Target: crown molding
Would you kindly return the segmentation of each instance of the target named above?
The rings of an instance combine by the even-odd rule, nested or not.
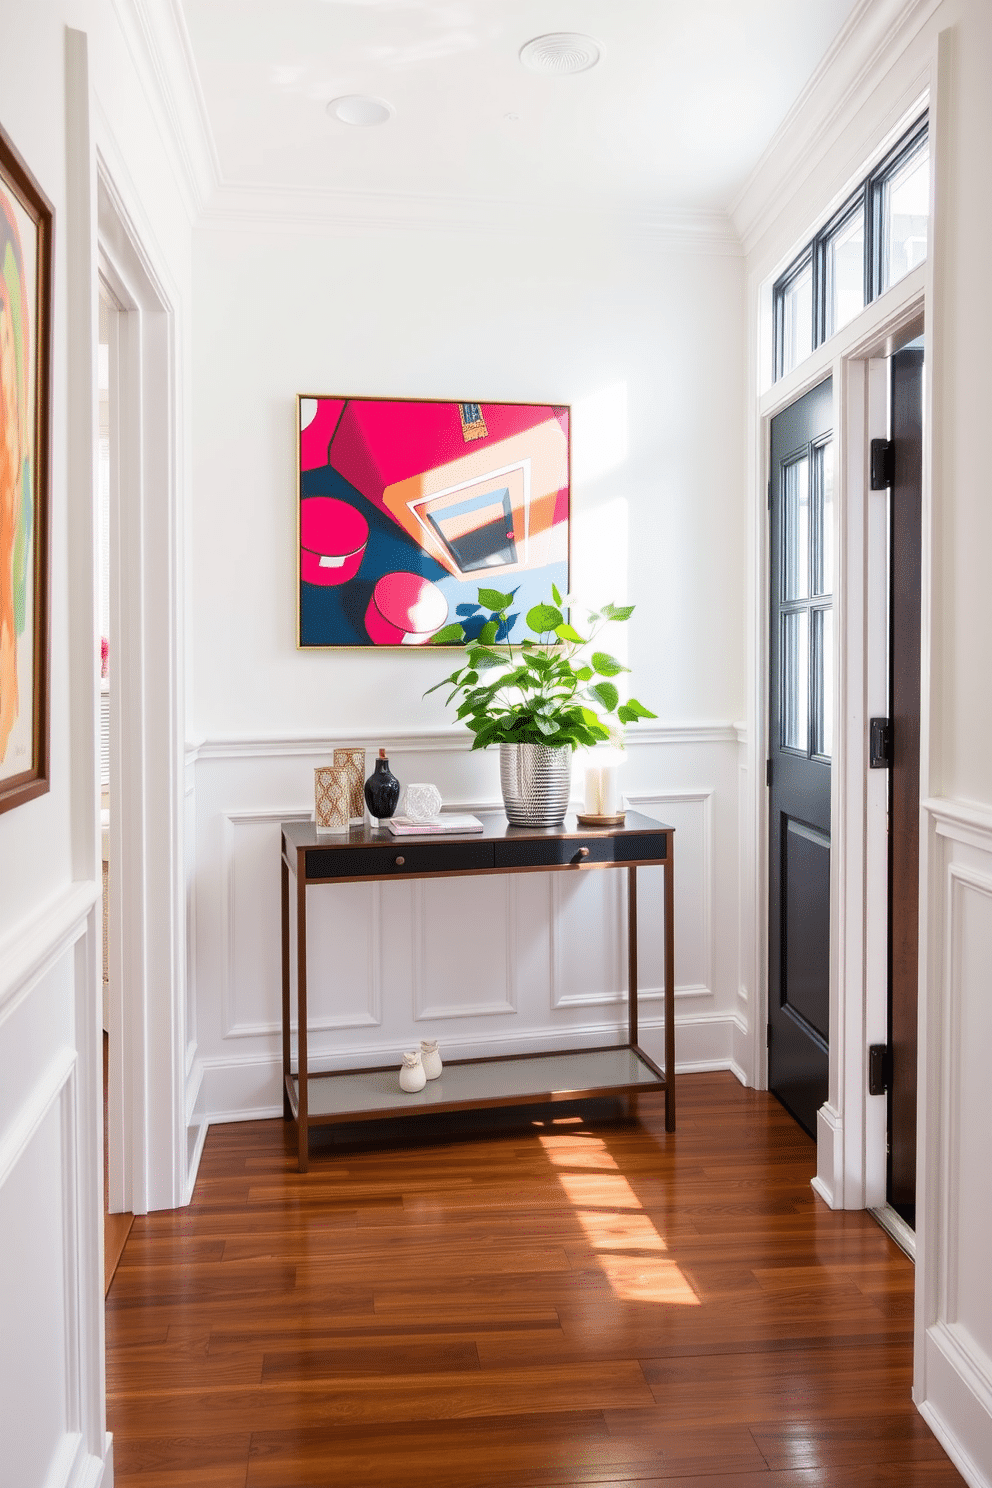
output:
[[[534,202],[522,199],[384,192],[359,192],[220,182],[200,209],[200,223],[211,228],[330,233],[433,231],[535,236],[568,233],[605,237],[618,234],[650,240],[677,251],[741,257],[744,251],[736,229],[726,213],[714,211],[668,211],[632,208],[609,201]]]
[[[944,0],[859,0],[729,207],[728,212],[748,256],[793,193],[794,182],[804,179],[892,64],[926,25]]]
[[[739,257],[744,253],[736,228],[724,211],[669,211],[627,206],[610,200],[590,199],[563,203],[421,193],[310,190],[255,182],[225,181],[180,0],[112,0],[134,65],[143,83],[192,221],[216,228],[329,232],[420,231],[553,235],[571,231],[602,236],[622,234],[655,242],[675,251]]]
[[[180,0],[111,0],[124,37],[159,128],[191,220],[196,220],[221,183],[221,169]]]

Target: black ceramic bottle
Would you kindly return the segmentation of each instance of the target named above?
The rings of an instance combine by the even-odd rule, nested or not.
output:
[[[373,774],[367,780],[364,787],[364,797],[370,813],[378,819],[387,819],[393,816],[399,799],[400,783],[390,770],[384,748],[380,748],[378,758],[375,763]]]

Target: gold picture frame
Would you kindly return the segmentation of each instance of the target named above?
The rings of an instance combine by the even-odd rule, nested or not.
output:
[[[49,638],[50,568],[49,545],[52,295],[54,209],[6,133],[0,127],[0,813],[10,810],[49,790]]]

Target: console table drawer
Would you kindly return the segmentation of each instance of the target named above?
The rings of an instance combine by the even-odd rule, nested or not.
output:
[[[397,839],[387,845],[363,848],[314,848],[306,850],[306,873],[308,881],[324,879],[381,878],[437,872],[459,873],[491,869],[494,865],[493,843],[484,841],[429,843]]]
[[[664,859],[667,854],[667,833],[622,837],[601,834],[566,838],[557,835],[544,838],[498,839],[495,844],[495,867],[505,870],[546,867],[551,868],[569,865],[625,863],[645,859]]]

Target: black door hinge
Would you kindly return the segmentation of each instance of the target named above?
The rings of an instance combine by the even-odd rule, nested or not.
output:
[[[890,719],[883,717],[870,718],[870,754],[869,763],[871,769],[890,768],[892,759],[892,725]]]
[[[893,441],[885,439],[871,439],[871,447],[870,486],[872,490],[881,490],[889,488],[893,483],[895,454]]]
[[[769,757],[766,761],[766,786],[770,789],[772,782],[772,762]]]
[[[891,1075],[891,1048],[886,1044],[869,1045],[868,1082],[868,1091],[870,1095],[883,1095],[888,1091]]]

